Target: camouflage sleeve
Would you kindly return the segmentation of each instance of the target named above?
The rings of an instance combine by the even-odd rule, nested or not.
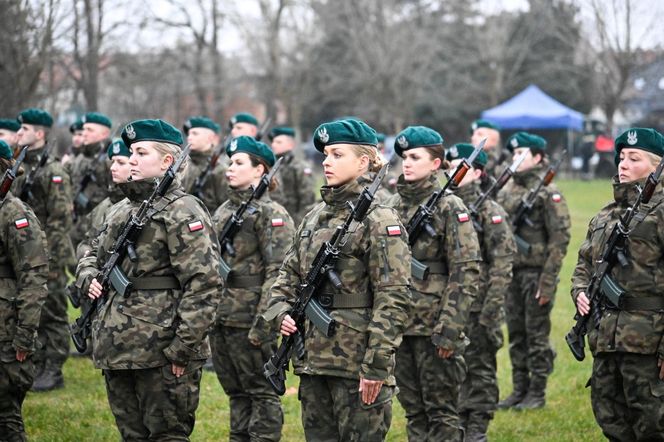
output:
[[[488,268],[488,283],[487,292],[479,320],[482,325],[493,326],[502,322],[504,317],[504,304],[507,291],[512,278],[512,267],[516,249],[513,235],[506,212],[497,203],[491,202],[490,210],[486,211],[483,226],[484,231],[482,247]]]
[[[266,310],[270,294],[270,289],[276,280],[285,254],[291,245],[295,228],[293,220],[284,208],[276,202],[271,202],[268,210],[263,211],[255,223],[260,250],[265,268],[265,279],[263,284],[256,316],[248,337],[256,337],[259,341],[263,342],[269,338],[271,331],[270,323],[263,320],[262,313]]]
[[[548,237],[546,260],[542,269],[542,273],[540,277],[539,286],[541,296],[547,297],[552,300],[554,299],[558,278],[570,239],[570,230],[571,228],[569,211],[565,200],[561,193],[555,188],[548,189],[544,194],[544,222]]]
[[[591,241],[592,233],[595,229],[594,225],[596,217],[590,221],[586,237],[579,249],[577,263],[572,276],[572,283],[571,294],[574,304],[576,304],[576,298],[581,291],[586,291],[593,271],[592,260],[593,250],[593,246]]]
[[[12,263],[16,279],[17,288],[16,307],[18,320],[13,341],[13,348],[30,352],[34,352],[42,305],[46,298],[47,292],[46,282],[48,274],[48,259],[46,253],[46,238],[37,218],[31,210],[17,200],[15,207],[15,215],[5,227],[7,234],[7,240],[6,244],[12,257]],[[10,207],[4,207],[4,211]]]
[[[69,175],[59,166],[50,169],[48,198],[47,209],[47,217],[44,229],[48,234],[48,242],[51,261],[60,267],[65,266],[75,265],[74,256],[75,256],[73,247],[69,232],[72,228],[72,215],[73,209],[71,183]]]
[[[364,378],[374,380],[385,380],[393,367],[396,350],[400,345],[404,328],[412,302],[409,284],[411,261],[411,253],[408,244],[406,231],[394,209],[383,207],[378,207],[371,213],[366,234],[370,235],[370,244],[368,270],[373,292],[373,307],[370,321],[367,328],[368,342],[361,368],[361,374]],[[390,232],[395,232],[394,226],[398,226],[401,233],[397,236]]]
[[[442,297],[438,318],[433,330],[432,343],[439,347],[452,350],[462,349],[465,345],[465,337],[463,333],[466,326],[471,306],[476,295],[479,284],[479,262],[481,258],[478,238],[470,218],[468,210],[460,199],[448,195],[444,200],[448,203],[445,213],[445,239],[444,248],[448,264],[449,278]]]
[[[183,290],[176,314],[177,326],[175,337],[169,346],[163,350],[168,361],[185,365],[198,350],[209,329],[213,322],[219,300],[222,281],[218,270],[220,257],[215,246],[216,236],[210,217],[200,202],[192,196],[184,196],[171,206],[169,218],[166,225],[170,261],[175,275],[179,280]]]
[[[221,159],[215,167],[210,178],[213,182],[211,187],[215,194],[210,197],[210,201],[214,201],[215,208],[221,206],[228,198],[228,186],[226,176],[227,167]]]
[[[300,184],[296,188],[298,205],[294,219],[301,220],[306,213],[306,211],[315,201],[314,187],[315,185],[311,167],[303,163],[303,168],[297,170],[296,172],[298,175],[295,182]]]

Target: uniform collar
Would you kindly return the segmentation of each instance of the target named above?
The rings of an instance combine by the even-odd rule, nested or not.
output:
[[[38,163],[43,153],[47,146],[46,145],[42,147],[37,149],[31,150],[30,148],[26,153],[24,160],[25,163],[33,165]]]
[[[364,188],[363,184],[370,180],[370,176],[366,175],[350,181],[350,182],[338,187],[323,186],[320,190],[321,197],[326,204],[333,207],[344,207],[348,201],[354,201]]]
[[[435,173],[427,178],[416,182],[405,182],[403,174],[398,178],[397,185],[397,191],[404,201],[420,201],[425,197],[430,195],[441,188]]]
[[[640,180],[627,183],[620,183],[617,175],[612,178],[613,194],[615,203],[623,207],[631,206],[637,199],[639,192],[637,185],[642,188],[645,184],[646,178]],[[660,180],[653,195],[653,199],[657,198],[661,198],[662,193],[664,192],[662,178]]]
[[[212,154],[212,152],[210,151],[203,152],[201,151],[195,151],[191,150],[189,154],[190,159],[195,165],[206,163]]]
[[[228,191],[228,198],[231,202],[231,203],[235,205],[239,205],[243,202],[249,199],[254,189],[250,188],[242,190],[236,189],[229,186]],[[260,199],[260,201],[264,201],[269,199],[269,191],[266,191]],[[256,203],[256,200],[253,201]]]
[[[124,196],[132,202],[141,202],[149,198],[155,189],[157,182],[157,178],[150,178],[134,181],[135,180],[117,184],[118,187]],[[177,189],[181,187],[180,181],[177,177],[167,192],[167,195],[173,192]]]
[[[108,145],[108,141],[102,141],[82,146],[80,149],[80,153],[86,157],[89,158],[95,157],[101,151],[102,147]]]
[[[534,167],[525,171],[516,172],[512,178],[516,184],[528,188],[536,186],[542,176],[544,168],[544,164],[539,164]]]
[[[477,180],[457,188],[454,192],[455,196],[456,195],[464,201],[464,203],[468,204],[472,202],[479,197],[481,193],[480,182],[481,181]]]

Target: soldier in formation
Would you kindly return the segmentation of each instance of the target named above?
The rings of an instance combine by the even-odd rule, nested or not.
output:
[[[465,329],[479,281],[480,249],[468,210],[459,197],[449,194],[439,199],[429,224],[434,237],[423,233],[411,247],[413,259],[429,269],[426,273],[409,272],[413,303],[405,324],[404,337],[396,355],[396,377],[400,392],[398,397],[406,412],[408,437],[410,441],[432,441],[436,440],[463,441],[463,432],[458,411],[458,395],[466,374],[464,351],[468,344]],[[438,171],[445,165],[443,139],[435,130],[421,126],[410,126],[397,135],[394,150],[403,160],[403,172],[397,182],[397,193],[387,203],[396,209],[405,224],[409,221],[421,205],[426,203],[433,193],[441,189],[437,179]]]
[[[1,118],[0,121],[0,140],[5,141],[13,151],[16,149],[18,140],[17,133],[20,128],[20,125],[16,119]]]
[[[629,441],[636,440],[662,440],[664,433],[664,370],[664,292],[663,288],[664,268],[660,262],[663,254],[664,196],[661,181],[657,185],[653,197],[638,209],[624,247],[624,264],[614,265],[608,275],[623,294],[618,307],[608,301],[592,306],[601,311],[591,313],[591,303],[586,295],[589,283],[611,232],[621,216],[633,205],[647,176],[656,169],[664,154],[664,137],[657,131],[647,128],[631,128],[615,139],[615,162],[619,173],[612,181],[614,199],[591,219],[586,237],[579,250],[578,261],[572,279],[572,298],[581,315],[591,315],[588,339],[593,358],[592,375],[590,379],[592,409],[605,437],[611,440]]]
[[[483,119],[477,119],[470,126],[471,144],[477,146],[482,140],[486,140],[483,150],[487,153],[487,164],[485,169],[487,173],[494,175],[509,162],[510,158],[509,152],[503,148],[501,142],[500,127],[490,121]]]

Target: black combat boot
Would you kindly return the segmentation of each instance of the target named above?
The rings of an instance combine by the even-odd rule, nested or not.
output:
[[[37,392],[43,392],[57,389],[64,388],[64,381],[61,369],[52,365],[47,364],[44,368],[40,375],[36,377],[31,390]]]
[[[520,403],[526,396],[528,392],[529,382],[528,372],[523,371],[513,371],[512,375],[513,383],[513,391],[511,395],[496,404],[498,409],[508,409]]]
[[[544,407],[545,403],[545,393],[547,381],[547,377],[543,376],[533,376],[531,379],[527,395],[521,402],[514,407],[517,410],[521,410],[538,409]]]

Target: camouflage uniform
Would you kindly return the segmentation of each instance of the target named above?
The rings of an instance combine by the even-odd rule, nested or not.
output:
[[[227,168],[226,163],[227,159],[225,155],[222,155],[209,175],[203,187],[200,198],[210,213],[215,213],[213,212],[228,199],[228,189],[227,180],[225,175]],[[191,151],[187,168],[182,181],[183,187],[186,192],[193,194],[195,182],[204,172],[209,162],[211,154],[210,152]]]
[[[398,397],[406,412],[408,437],[412,441],[436,440],[461,441],[463,436],[457,408],[459,391],[465,377],[466,367],[463,354],[468,342],[464,332],[479,281],[479,269],[480,251],[478,241],[467,209],[460,198],[450,194],[442,197],[432,218],[431,225],[437,233],[436,239],[423,234],[412,247],[413,258],[428,266],[430,271],[428,278],[423,281],[411,276],[413,307],[406,322],[403,341],[397,352],[396,377],[400,392]],[[403,220],[407,221],[414,215],[420,204],[424,204],[434,191],[440,189],[436,176],[414,183],[405,182],[402,174],[397,185],[398,193],[389,201],[389,205],[395,207]],[[437,353],[437,347],[453,350],[453,356],[447,359],[440,358]]]
[[[67,279],[64,267],[75,266],[74,249],[69,235],[72,227],[72,205],[71,186],[69,176],[58,161],[51,156],[45,165],[37,172],[32,189],[33,198],[25,201],[34,211],[47,235],[49,263],[48,296],[43,306],[38,333],[41,348],[34,354],[35,362],[38,366],[38,378],[33,388],[41,389],[40,373],[55,379],[55,383],[45,382],[51,385],[62,385],[61,368],[65,361],[69,352],[70,338],[68,328],[67,301],[65,290]],[[21,190],[29,171],[37,166],[44,148],[27,151],[23,166],[26,170],[25,174],[17,178],[13,186],[17,194]]]
[[[270,195],[272,199],[282,205],[289,213],[297,226],[306,213],[308,208],[315,202],[314,185],[315,185],[311,167],[298,157],[292,151],[284,154],[282,163],[277,172],[277,178],[279,182],[278,188]]]
[[[512,278],[512,263],[516,249],[507,214],[499,204],[489,198],[478,210],[477,219],[474,220],[482,254],[482,258],[479,289],[475,300],[472,305],[467,330],[470,341],[464,355],[469,370],[460,394],[460,414],[467,434],[485,434],[496,409],[498,393],[496,354],[503,343],[501,327],[504,319],[504,310],[505,296]],[[467,205],[474,203],[481,195],[479,182],[472,182],[454,191]]]
[[[328,281],[317,297],[337,323],[335,335],[329,338],[324,336],[310,321],[306,321],[304,333],[305,356],[295,367],[295,373],[300,376],[299,398],[302,406],[302,420],[307,440],[326,441],[366,441],[383,440],[391,423],[391,402],[395,386],[394,369],[396,348],[400,345],[403,328],[410,307],[411,299],[408,284],[410,257],[405,231],[395,212],[389,208],[373,204],[365,220],[351,236],[343,249],[336,268],[344,287],[337,291]],[[355,201],[363,187],[358,179],[336,188],[324,186],[321,190],[323,201],[307,214],[296,232],[293,245],[287,254],[277,279],[271,290],[270,308],[264,317],[269,320],[276,317],[279,324],[295,299],[295,288],[305,276],[321,245],[331,238],[336,227],[341,225],[350,212],[346,201]],[[362,403],[358,389],[360,377],[372,380],[383,380],[384,384],[375,403],[366,406]]]
[[[157,199],[151,219],[137,240],[136,251],[139,258],[135,263],[125,258],[120,265],[135,286],[128,297],[121,296],[111,287],[104,303],[95,317],[92,328],[94,364],[104,372],[109,402],[122,437],[126,440],[148,439],[187,440],[193,429],[203,362],[209,355],[207,333],[213,321],[219,298],[218,292],[221,282],[218,271],[219,259],[214,231],[208,214],[201,202],[185,193],[176,181],[164,197]],[[82,290],[87,293],[90,280],[97,274],[128,215],[154,190],[153,179],[119,184],[127,198],[116,205],[116,210],[109,213],[98,239],[93,242],[93,251],[79,262],[79,274],[86,282]],[[186,367],[185,374],[177,379],[171,372],[171,363]]]
[[[74,216],[76,220],[74,227],[71,231],[72,242],[75,248],[82,239],[83,240],[90,229],[86,215],[92,211],[108,194],[108,187],[111,181],[111,177],[109,163],[106,159],[106,148],[109,143],[109,139],[100,142],[82,146],[76,156],[64,166],[71,179],[72,187],[72,195],[74,203]],[[90,200],[86,206],[78,203],[81,182],[89,172],[93,178],[86,186],[82,194]],[[103,156],[103,161],[98,160],[101,152]]]
[[[262,374],[263,363],[277,350],[277,333],[260,315],[266,308],[270,288],[277,276],[283,257],[290,246],[294,231],[293,221],[284,207],[274,202],[266,194],[258,201],[254,201],[246,211],[241,229],[233,241],[236,257],[222,256],[232,270],[223,290],[211,339],[214,366],[219,380],[230,400],[231,414],[230,441],[256,440],[275,441],[280,440],[283,414],[279,397]],[[225,223],[237,209],[242,202],[250,196],[252,190],[240,191],[229,188],[229,200],[216,210],[213,220],[217,233],[221,231]],[[260,346],[253,346],[249,338],[262,342]]]
[[[85,237],[76,248],[76,256],[77,260],[87,256],[92,249],[92,242],[100,233],[112,208],[119,202],[125,198],[124,194],[117,185],[110,185],[108,192],[108,196],[98,204],[90,213],[86,215],[87,220],[85,222],[89,227]]]
[[[6,441],[25,441],[25,431],[21,411],[23,401],[33,382],[35,368],[31,355],[23,363],[16,360],[16,354],[18,349],[33,353],[36,348],[36,339],[41,307],[47,295],[46,284],[48,272],[48,259],[46,255],[46,238],[33,211],[18,199],[8,194],[0,204],[0,285],[0,439]]]
[[[551,325],[550,314],[553,307],[558,277],[570,238],[570,218],[566,202],[554,182],[540,190],[529,216],[533,226],[524,225],[514,232],[532,246],[529,254],[516,253],[513,268],[513,279],[507,294],[506,307],[510,354],[514,392],[512,396],[515,405],[528,399],[536,400],[543,403],[547,379],[553,368],[555,353],[549,341]],[[521,201],[538,183],[545,171],[542,164],[526,171],[517,172],[499,194],[499,201],[510,216],[514,215]],[[541,296],[551,299],[547,304],[540,306],[536,295],[539,288]]]
[[[664,234],[664,196],[661,182],[649,204],[642,205],[633,222],[634,227],[626,243],[628,267],[615,266],[611,272],[613,280],[626,291],[625,308],[616,310],[608,301],[598,328],[590,319],[588,341],[594,358],[591,382],[591,399],[594,415],[604,434],[609,440],[664,440],[664,381],[659,378],[658,358],[664,360],[664,294],[662,290],[664,279],[664,268],[661,263]],[[572,295],[574,302],[579,292],[586,291],[597,260],[612,229],[618,219],[636,199],[637,193],[634,182],[621,184],[613,178],[614,201],[605,206],[590,222],[586,238],[579,250],[578,262],[572,278]],[[637,305],[647,301],[651,303],[649,307]]]
[[[501,173],[503,169],[507,167],[511,164],[512,160],[512,156],[508,150],[497,144],[493,149],[484,151],[487,155],[487,164],[484,170],[490,175],[495,177]]]

